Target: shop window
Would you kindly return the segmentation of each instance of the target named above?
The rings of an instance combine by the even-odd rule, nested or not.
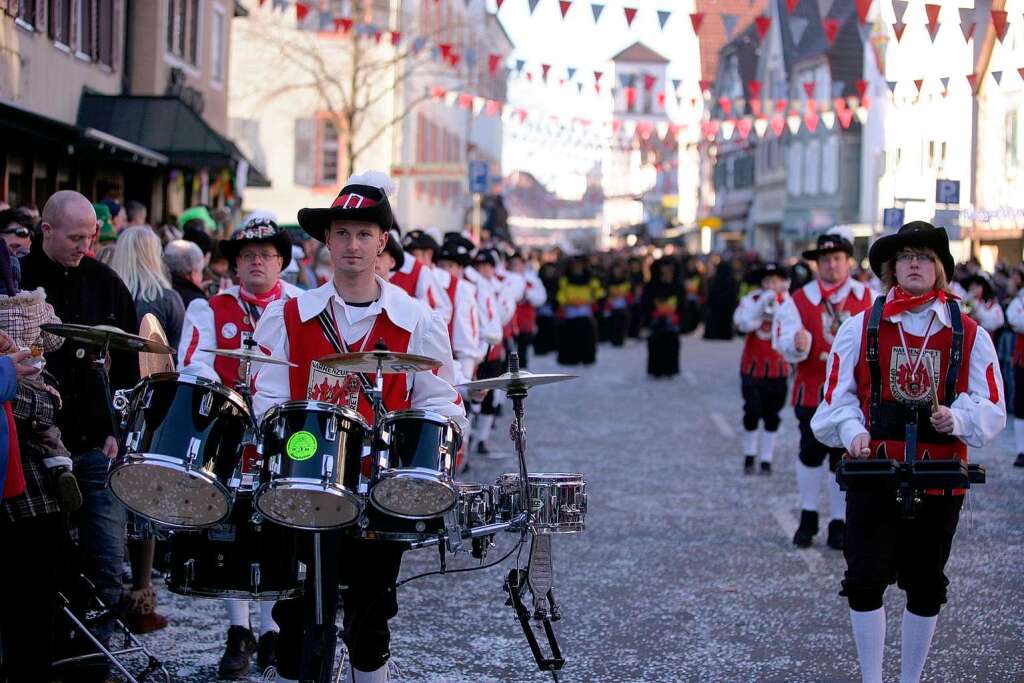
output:
[[[167,0],[167,52],[181,60],[185,61],[193,66],[198,66],[200,19],[200,0]]]

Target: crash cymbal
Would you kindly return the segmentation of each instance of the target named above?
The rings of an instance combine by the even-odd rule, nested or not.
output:
[[[166,353],[139,353],[140,378],[143,379],[157,373],[172,372],[176,370],[173,355]],[[153,313],[148,313],[143,316],[139,330],[139,336],[161,344],[167,345],[168,341],[160,322]]]
[[[457,385],[455,388],[471,390],[488,390],[492,389],[507,390],[518,388],[527,388],[566,381],[577,378],[575,375],[561,374],[534,374],[527,371],[521,371],[514,373],[505,373],[496,377],[478,380]]]
[[[320,358],[319,362],[327,366],[352,372],[371,373],[376,373],[380,362],[384,373],[405,373],[432,370],[441,366],[442,362],[426,356],[380,350],[373,351],[335,354]]]
[[[288,361],[271,357],[259,351],[254,351],[239,349],[234,350],[222,349],[201,349],[201,350],[218,356],[236,359],[240,361],[245,360],[252,362],[293,367],[297,367],[297,365]]]
[[[117,327],[105,325],[97,325],[91,326],[63,323],[61,324],[45,324],[40,326],[43,330],[55,335],[83,343],[100,346],[107,345],[110,349],[163,354],[172,354],[174,350],[165,343],[125,332]]]

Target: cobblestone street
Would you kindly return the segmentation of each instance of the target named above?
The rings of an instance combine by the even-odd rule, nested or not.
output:
[[[845,600],[837,595],[844,564],[840,554],[825,547],[822,532],[811,549],[799,551],[790,543],[798,515],[793,467],[797,433],[791,410],[786,408],[772,477],[741,475],[738,342],[706,342],[690,337],[683,341],[682,375],[672,380],[650,380],[644,375],[645,347],[634,341],[622,349],[600,348],[597,365],[580,370],[579,380],[533,390],[527,409],[531,471],[585,473],[590,498],[586,533],[554,538],[555,590],[564,617],[557,627],[566,661],[562,681],[859,681]],[[925,672],[926,681],[1024,681],[1019,639],[1024,629],[1024,593],[1020,586],[1020,564],[1024,555],[1024,470],[1012,469],[1012,437],[1007,431],[990,447],[971,456],[987,466],[989,483],[969,495],[947,571],[951,580],[949,604],[943,612]],[[501,583],[514,558],[498,568],[418,580],[399,589],[400,614],[392,622],[392,649],[406,682],[542,681],[511,609],[505,606]],[[161,587],[161,611],[171,618],[171,627],[146,638],[178,681],[213,681],[227,626],[220,603],[172,596]],[[898,679],[899,633],[903,596],[893,587],[887,594],[888,633],[886,655],[886,680]],[[515,466],[512,459],[475,462],[465,479],[487,483]],[[405,555],[403,577],[437,568],[436,551],[422,550]],[[506,409],[492,437],[492,450],[512,451],[506,435],[510,410]],[[488,559],[495,559],[512,547],[513,536],[499,537]],[[535,372],[561,372],[549,355],[530,365]],[[469,555],[460,555],[449,567],[471,565]]]

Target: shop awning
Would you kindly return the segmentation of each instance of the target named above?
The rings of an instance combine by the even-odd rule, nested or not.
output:
[[[80,103],[77,122],[80,127],[94,129],[155,151],[167,157],[169,165],[197,170],[204,168],[215,170],[225,168],[235,172],[240,161],[246,161],[248,171],[246,184],[250,186],[267,187],[269,182],[264,175],[252,166],[233,142],[212,129],[198,113],[176,96],[111,96],[83,93]]]

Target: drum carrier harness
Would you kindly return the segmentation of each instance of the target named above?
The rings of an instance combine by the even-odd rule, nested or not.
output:
[[[873,304],[866,332],[866,358],[870,374],[869,423],[870,437],[875,440],[905,440],[905,463],[912,464],[916,458],[918,440],[928,443],[950,443],[956,441],[956,436],[938,433],[931,424],[930,416],[939,405],[933,386],[932,398],[916,401],[881,401],[881,370],[879,362],[879,330],[885,301],[884,297],[878,297]],[[957,301],[946,301],[946,305],[950,320],[952,335],[949,363],[945,379],[941,405],[950,406],[956,395],[956,386],[963,360],[964,329]]]

